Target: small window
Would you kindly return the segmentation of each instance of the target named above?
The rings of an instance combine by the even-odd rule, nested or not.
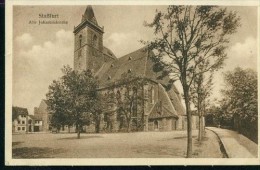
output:
[[[25,121],[22,121],[22,124],[25,124]]]
[[[20,127],[18,127],[18,131],[20,131]]]
[[[25,127],[22,127],[23,132],[25,129]]]
[[[20,124],[21,123],[18,119],[18,124]]]

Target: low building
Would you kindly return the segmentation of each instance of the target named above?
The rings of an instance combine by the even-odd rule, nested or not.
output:
[[[13,123],[12,130],[13,133],[26,133],[28,130],[28,110],[26,108],[18,107],[14,107],[13,105],[12,110],[12,118],[13,122],[11,123]]]
[[[42,118],[37,115],[28,115],[28,132],[38,132],[43,131],[43,123]]]

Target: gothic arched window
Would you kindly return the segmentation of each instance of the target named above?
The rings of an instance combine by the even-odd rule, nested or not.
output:
[[[97,44],[97,36],[94,34],[92,42],[93,46],[96,46]]]
[[[82,47],[82,35],[80,35],[79,38],[79,47]]]
[[[132,101],[133,99],[132,103],[133,101],[132,109],[133,117],[137,117],[137,111],[138,103],[137,98],[138,98],[137,94],[138,96],[137,92],[137,88],[135,87],[133,87],[132,91],[133,89],[133,97]]]

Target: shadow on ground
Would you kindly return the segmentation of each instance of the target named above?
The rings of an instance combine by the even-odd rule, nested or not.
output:
[[[73,140],[77,139],[77,140],[84,139],[97,138],[104,138],[101,136],[81,136],[80,139],[78,139],[76,135],[72,137],[60,138],[57,140]]]
[[[167,139],[157,140],[160,141],[168,141],[176,139],[187,139],[187,136],[180,136],[180,137],[166,138]],[[195,136],[192,136],[193,139],[198,137],[194,135]]]
[[[25,143],[23,142],[12,142],[12,146],[14,146],[18,145],[22,143]]]
[[[155,158],[162,157],[160,158],[169,157],[180,157],[180,158],[185,156],[185,152],[178,148],[170,148],[169,150],[169,146],[160,146],[156,145],[154,146],[148,145],[144,145],[146,146],[138,147],[134,147],[131,149],[135,150],[133,151],[139,154],[150,155],[149,157],[151,158]],[[147,158],[147,156],[144,157]]]
[[[56,154],[64,152],[64,150],[62,149],[54,149],[46,147],[23,147],[19,148],[13,148],[12,151],[12,156],[14,159],[25,158],[52,158],[54,154]]]

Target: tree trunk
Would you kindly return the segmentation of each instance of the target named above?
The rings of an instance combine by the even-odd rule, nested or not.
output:
[[[192,116],[190,110],[190,106],[189,95],[189,91],[188,91],[189,89],[184,87],[183,89],[184,91],[184,96],[186,109],[187,119],[187,158],[191,158],[192,156]]]
[[[203,122],[202,118],[203,118],[200,114],[199,116],[199,128],[198,137],[198,141],[201,141],[203,136]]]
[[[127,119],[127,132],[130,132],[130,129],[131,119]]]
[[[80,125],[78,123],[77,128],[77,139],[80,139]]]
[[[198,96],[198,105],[197,109],[199,118],[199,122],[198,133],[198,141],[200,142],[202,139],[202,119],[201,121],[202,114],[201,99],[199,94]]]
[[[68,125],[68,133],[70,133],[70,125]]]
[[[98,116],[96,120],[95,130],[97,134],[98,133],[100,132],[100,117]]]

